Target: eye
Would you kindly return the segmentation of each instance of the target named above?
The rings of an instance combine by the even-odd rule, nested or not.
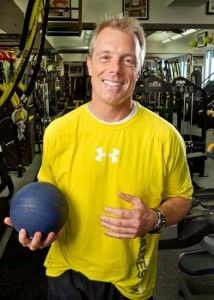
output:
[[[109,61],[110,57],[110,56],[105,54],[105,55],[100,56],[99,59],[101,62],[105,62]]]
[[[135,66],[135,59],[131,57],[124,57],[123,61],[126,65],[131,66]]]

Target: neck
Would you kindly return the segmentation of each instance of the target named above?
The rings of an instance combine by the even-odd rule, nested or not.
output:
[[[92,114],[99,119],[106,122],[117,122],[123,119],[130,114],[133,108],[133,101],[130,101],[126,103],[122,103],[117,105],[111,105],[103,103],[96,103],[93,100],[89,102],[89,108]]]

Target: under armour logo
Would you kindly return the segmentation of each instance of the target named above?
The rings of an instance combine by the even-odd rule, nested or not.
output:
[[[117,163],[119,160],[117,156],[119,154],[119,150],[114,148],[113,147],[112,153],[110,153],[107,155],[111,158],[112,162],[113,163]]]
[[[117,157],[120,151],[117,149],[113,148],[112,152],[111,153],[105,152],[104,153],[103,147],[100,147],[96,149],[97,154],[95,158],[96,160],[100,162],[102,161],[104,157],[108,157],[111,158],[111,162],[113,163],[117,163],[119,161],[118,157]]]
[[[106,152],[105,154],[102,147],[96,149],[97,155],[95,158],[96,160],[101,162],[103,158],[104,157],[108,154]]]

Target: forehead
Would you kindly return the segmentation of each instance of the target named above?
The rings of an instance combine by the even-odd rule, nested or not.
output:
[[[124,49],[132,49],[135,51],[137,46],[139,43],[137,38],[134,33],[123,31],[119,29],[111,27],[106,27],[99,33],[96,39],[94,44],[95,48],[105,48],[112,47],[117,49],[117,48],[121,47]]]

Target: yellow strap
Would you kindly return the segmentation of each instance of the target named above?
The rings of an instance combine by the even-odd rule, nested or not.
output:
[[[214,150],[214,143],[212,143],[208,145],[207,148],[207,152],[210,152]]]
[[[37,32],[37,27],[41,10],[43,2],[43,0],[35,0],[33,8],[33,11],[32,16],[30,21],[28,38],[25,44],[25,46],[21,56],[20,62],[16,71],[15,70],[13,81],[9,83],[5,89],[4,89],[0,99],[0,107],[2,106],[7,99],[11,92],[14,87],[16,79],[20,72],[24,63],[26,62],[26,58],[33,44],[35,36]],[[12,96],[12,101],[13,105],[17,105],[17,101]]]
[[[11,100],[13,107],[16,108],[20,106],[21,105],[21,101],[19,97],[16,92],[15,92],[12,97]],[[8,87],[8,84],[4,83],[3,86],[1,83],[0,86],[0,91],[4,92]],[[24,87],[23,83],[20,82],[18,86],[19,86],[19,87],[22,92],[24,91]],[[3,104],[2,100],[0,97],[0,108]]]

